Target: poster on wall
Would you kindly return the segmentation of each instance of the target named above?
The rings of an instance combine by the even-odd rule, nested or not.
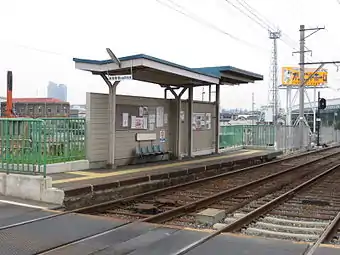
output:
[[[209,129],[210,131],[211,127],[211,113],[206,113],[205,120],[206,125],[206,129]]]
[[[166,139],[165,136],[165,130],[160,130],[160,142],[163,143],[164,143]]]
[[[185,113],[186,112],[182,111],[180,113],[180,117],[182,124],[184,122],[185,118]]]
[[[192,126],[193,124],[193,130],[201,130],[205,129],[206,124],[205,119],[205,114],[203,113],[193,113],[193,121]]]
[[[167,125],[168,123],[168,114],[166,113],[164,113],[164,125]]]
[[[148,115],[148,107],[146,106],[140,106],[139,109],[138,113],[139,111],[139,117],[144,117],[142,116]]]
[[[162,107],[157,107],[156,110],[156,127],[163,127],[164,123],[164,108]]]
[[[152,123],[153,125],[156,121],[156,115],[154,114],[150,114],[149,117],[149,121],[150,125]]]
[[[128,127],[129,125],[129,120],[128,122],[129,118],[129,113],[122,113],[122,127]]]
[[[145,129],[144,118],[145,117],[141,117],[131,116],[131,129]]]
[[[150,123],[149,121],[149,129],[150,131],[154,131],[155,127],[155,124],[154,123]]]
[[[139,107],[139,111],[138,115],[139,117],[143,116],[144,113],[143,108],[142,106]]]
[[[148,129],[148,117],[143,117],[143,129]]]
[[[143,106],[143,116],[145,116],[149,114],[149,110],[147,106]]]

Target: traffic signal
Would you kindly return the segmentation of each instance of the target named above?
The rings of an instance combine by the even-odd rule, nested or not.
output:
[[[325,109],[326,107],[326,99],[324,98],[320,98],[318,104],[319,102],[318,107],[320,109]]]

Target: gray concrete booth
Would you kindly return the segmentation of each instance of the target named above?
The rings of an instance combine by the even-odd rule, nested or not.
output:
[[[87,118],[88,152],[89,161],[94,163],[106,161],[107,166],[114,168],[115,166],[128,163],[128,151],[137,144],[143,149],[145,143],[162,142],[162,148],[164,152],[170,151],[176,158],[180,159],[185,155],[192,158],[196,153],[205,154],[213,152],[219,154],[219,137],[220,85],[233,85],[252,82],[264,79],[261,75],[229,66],[190,68],[157,58],[142,54],[124,57],[118,59],[111,53],[111,60],[102,61],[83,59],[74,59],[76,69],[88,71],[95,75],[101,76],[109,88],[109,95],[88,94],[88,114]],[[173,94],[174,100],[135,98],[131,101],[131,97],[116,96],[116,89],[120,81],[125,79],[130,79],[158,84],[166,90]],[[193,88],[200,86],[210,86],[215,85],[215,102],[211,104],[193,104]],[[202,144],[195,142],[195,130],[207,133],[203,136]],[[162,130],[158,122],[167,122],[168,128]],[[94,121],[106,116],[106,121],[98,125]],[[103,141],[99,150],[94,144],[98,139]],[[188,100],[184,102],[181,96],[188,91]],[[150,131],[149,121],[156,128]],[[126,144],[127,148],[122,146],[120,144]],[[160,150],[157,145],[155,150]],[[96,108],[100,107],[101,111]],[[144,109],[147,114],[143,113]]]
[[[145,161],[166,160],[176,148],[176,133],[177,129],[176,100],[118,95],[117,94],[116,99],[115,149],[115,166],[137,163]],[[87,93],[87,113],[86,117],[87,125],[87,158],[93,167],[102,167],[107,164],[109,152],[109,122],[107,114],[109,103],[109,94]],[[193,134],[192,155],[204,155],[213,153],[215,150],[215,124],[212,120],[216,118],[215,111],[215,103],[193,101]],[[188,148],[188,119],[187,114],[188,100],[182,100],[181,105],[181,133],[186,135],[181,136],[181,157],[185,157],[189,155]],[[148,158],[140,159],[136,151],[141,150],[151,146],[161,146],[164,153],[157,155],[157,153]],[[144,118],[139,127],[135,123],[136,118]]]

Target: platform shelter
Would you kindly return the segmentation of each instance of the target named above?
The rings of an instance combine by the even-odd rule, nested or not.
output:
[[[191,68],[173,63],[165,60],[142,54],[119,58],[119,62],[112,60],[94,60],[74,58],[75,68],[81,70],[91,72],[92,74],[101,76],[109,88],[108,105],[109,105],[108,126],[108,157],[107,164],[112,167],[115,167],[116,139],[116,131],[117,127],[116,123],[118,119],[117,112],[117,100],[116,89],[120,81],[114,79],[115,77],[125,75],[133,76],[133,80],[158,84],[165,90],[165,95],[168,90],[174,95],[176,108],[175,115],[176,124],[172,133],[175,135],[171,138],[174,140],[170,149],[178,159],[182,159],[181,148],[183,132],[181,119],[183,114],[182,99],[183,94],[188,90],[188,98],[184,113],[188,120],[193,120],[193,110],[194,106],[193,95],[193,91],[194,87],[205,86],[209,86],[209,92],[211,92],[211,86],[215,86],[215,100],[213,107],[212,125],[214,129],[214,153],[219,153],[220,115],[220,85],[235,85],[255,82],[263,79],[262,75],[240,69],[230,66],[223,66],[196,68]],[[187,143],[188,157],[193,157],[193,121],[187,121],[187,133],[185,134]],[[90,143],[87,149],[91,150]],[[138,134],[136,134],[136,140],[138,140]],[[144,139],[154,139],[150,137]],[[143,137],[148,137],[144,134]]]

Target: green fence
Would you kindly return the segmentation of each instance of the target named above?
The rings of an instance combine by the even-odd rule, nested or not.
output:
[[[45,124],[44,129],[45,134],[46,150],[47,163],[54,163],[71,161],[83,159],[85,158],[85,119],[79,118],[51,118],[49,119],[43,119]]]
[[[30,119],[12,118],[10,119],[0,119],[0,171],[10,173],[39,174],[46,175],[46,165],[53,163],[72,161],[85,158],[85,120],[78,118],[64,118],[42,119]]]
[[[220,147],[223,148],[237,147],[248,146],[273,146],[275,141],[275,127],[267,125],[236,125],[234,126],[224,126],[220,128]]]

